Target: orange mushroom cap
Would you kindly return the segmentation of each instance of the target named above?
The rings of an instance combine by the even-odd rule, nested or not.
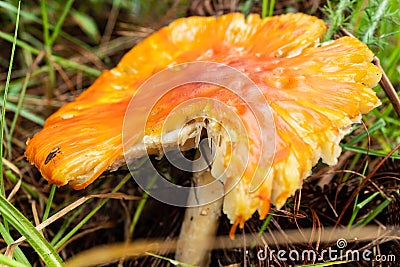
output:
[[[352,124],[360,121],[360,116],[381,104],[372,89],[381,78],[381,71],[371,63],[373,55],[366,45],[354,38],[345,37],[326,43],[319,43],[326,29],[323,21],[304,14],[289,14],[262,19],[257,15],[249,15],[246,19],[242,14],[234,13],[218,17],[192,17],[179,19],[146,38],[125,55],[116,68],[103,72],[94,84],[72,102],[64,106],[47,119],[43,129],[27,142],[26,156],[31,163],[36,165],[46,180],[59,186],[69,183],[75,189],[85,188],[106,170],[115,168],[123,163],[122,127],[127,106],[141,85],[155,73],[175,64],[196,61],[208,61],[222,63],[235,68],[248,76],[260,89],[271,108],[276,130],[276,153],[268,177],[254,193],[249,190],[249,176],[257,167],[252,160],[238,184],[224,198],[224,211],[234,225],[242,225],[258,209],[261,219],[267,215],[271,203],[279,208],[301,185],[303,179],[310,175],[312,166],[321,158],[327,164],[335,164],[341,151],[339,142]],[[238,97],[218,85],[196,83],[182,86],[166,94],[156,106],[157,111],[151,114],[147,122],[145,136],[157,139],[161,132],[160,126],[174,107],[187,100],[200,97],[214,98],[228,105],[245,121],[246,130],[251,132],[254,122],[249,116],[249,107],[243,104]],[[250,152],[259,156],[260,150],[257,137],[250,134],[251,144]],[[217,115],[212,110],[204,111],[209,116]],[[234,159],[237,155],[227,155]],[[141,104],[148,104],[144,99]]]

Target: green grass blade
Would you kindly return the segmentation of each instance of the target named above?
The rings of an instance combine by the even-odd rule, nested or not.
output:
[[[148,254],[150,256],[161,259],[167,261],[173,265],[177,266],[186,267],[198,267],[195,265],[193,265],[185,263],[172,259],[163,256],[157,255],[149,252],[145,253]]]
[[[267,228],[269,223],[272,218],[272,216],[274,213],[274,211],[270,211],[270,213],[264,221],[262,227],[261,225],[261,229],[259,231],[258,235],[261,236],[262,236],[262,235],[265,231]]]
[[[135,212],[129,229],[130,237],[132,237],[136,226],[143,211],[145,205],[149,196],[147,192],[145,191],[142,195],[142,199],[141,199]],[[157,177],[153,177],[150,181],[147,188],[149,188],[153,187]]]
[[[9,3],[4,1],[0,1],[0,8],[2,8],[8,11],[8,13],[12,13],[10,12],[17,14],[19,11],[22,17],[29,21],[40,22],[37,17],[33,14],[22,10],[18,11],[18,8],[12,4]]]
[[[67,230],[69,226],[73,223],[78,216],[78,215],[82,213],[86,207],[86,204],[90,202],[92,200],[88,200],[88,201],[76,210],[72,215],[67,217],[63,224],[59,229],[57,233],[53,238],[50,243],[53,246],[62,238],[64,234]]]
[[[29,120],[38,124],[39,125],[43,126],[45,121],[44,119],[32,113],[25,109],[22,109],[18,112],[20,112],[20,116],[25,118]],[[18,108],[16,107],[18,106],[12,103],[8,102],[6,104],[6,109],[13,112],[16,112]],[[2,108],[3,106],[3,104],[0,105]]]
[[[27,87],[31,76],[31,72],[28,71],[26,78],[22,87],[21,91],[19,95],[17,106],[15,111],[14,114],[13,120],[10,128],[10,132],[7,141],[7,146],[9,149],[9,158],[12,158],[12,154],[11,143],[12,138],[15,128],[18,118],[22,108],[22,104],[25,97]]]
[[[66,3],[62,13],[55,26],[53,32],[51,36],[48,44],[51,46],[54,42],[58,36],[60,32],[61,28],[68,13],[69,12],[74,1],[75,0],[68,0],[67,3]]]
[[[60,57],[57,56],[53,56],[53,60],[58,63],[62,66],[68,68],[70,68],[76,70],[80,70],[88,74],[96,77],[100,75],[101,71],[98,70],[82,64]],[[40,50],[37,49],[25,42],[20,40],[16,40],[16,45],[36,55],[40,54]],[[0,31],[0,38],[13,43],[13,39],[12,35]]]
[[[250,10],[253,4],[253,0],[246,0],[245,2],[239,5],[239,11],[247,16],[250,12]]]
[[[52,60],[52,52],[50,43],[49,28],[48,16],[47,13],[46,0],[41,0],[41,9],[43,30],[44,40],[44,46],[46,53],[46,62],[48,69],[48,82],[46,90],[46,93],[47,99],[51,99],[53,95],[53,91],[55,86],[56,81],[55,74],[55,69]]]
[[[368,135],[370,135],[385,126],[386,126],[384,119],[383,120],[382,118],[377,121],[370,127],[369,126],[368,132],[366,132],[364,131],[354,137],[348,142],[346,144],[347,146],[351,146],[368,137]]]
[[[28,260],[22,251],[19,247],[15,247],[17,248],[14,248],[13,257],[20,262],[26,265],[26,266],[30,266],[30,264]],[[13,243],[14,241],[8,230],[0,221],[0,233],[3,238],[8,245]]]
[[[29,266],[24,264],[23,264],[19,262],[9,258],[6,256],[2,254],[0,254],[0,264],[5,265],[3,266],[14,267],[24,267]]]
[[[58,63],[64,67],[71,68],[71,69],[80,70],[88,74],[96,77],[100,75],[101,73],[101,71],[82,64],[77,62],[72,61],[61,57],[55,56],[53,56],[53,59]]]
[[[46,4],[46,0],[41,0],[41,8],[42,20],[43,30],[45,46],[49,44],[49,26],[47,12]]]
[[[360,209],[361,209],[370,202],[378,195],[380,194],[380,192],[376,192],[363,201],[357,204],[357,208]]]
[[[268,17],[269,16],[273,16],[273,13],[275,5],[275,0],[270,0],[269,5]]]
[[[66,235],[58,242],[54,245],[54,249],[58,249],[59,248],[67,241],[92,217],[96,214],[98,210],[99,210],[107,203],[109,199],[105,199],[100,202],[100,204],[96,207],[81,221]],[[127,174],[122,180],[112,191],[112,194],[116,192],[131,178],[131,174]]]
[[[51,24],[48,25],[50,30],[54,30],[50,38],[50,44],[53,44],[56,39],[57,39],[57,35],[59,35],[68,40],[86,49],[91,50],[91,46],[82,41],[65,32],[61,31],[62,24],[65,20],[65,16],[68,14],[69,2],[68,2],[65,7],[56,25],[54,26]],[[42,20],[33,14],[32,13],[21,10],[21,17],[25,19],[25,21],[32,21],[41,24]],[[0,2],[0,8],[3,8],[11,13],[17,13],[17,8],[14,6],[8,3],[1,1]],[[75,1],[69,0],[67,0],[73,2]],[[249,0],[250,2],[253,0]],[[32,38],[29,39],[32,40]]]
[[[375,150],[369,150],[364,148],[352,146],[348,146],[344,144],[342,144],[341,147],[345,150],[352,151],[354,152],[363,154],[368,155],[384,157],[388,155],[386,154],[388,153]],[[394,154],[389,157],[395,159],[400,159],[400,155],[396,154]]]
[[[83,219],[67,234],[58,242],[54,245],[54,249],[58,249],[67,241],[81,228],[89,221],[89,219],[93,217],[108,201],[108,199],[103,199],[105,200],[102,200],[98,206],[97,206]]]
[[[3,156],[3,146],[2,144],[4,136],[4,130],[6,121],[5,120],[7,97],[10,81],[12,69],[15,50],[16,46],[16,42],[18,33],[19,20],[20,14],[20,7],[21,3],[19,0],[18,7],[18,11],[16,19],[16,24],[14,33],[13,42],[10,61],[7,75],[6,84],[3,97],[3,101],[1,119],[0,142],[1,140],[0,149],[0,195],[4,197],[4,190],[3,169],[3,164],[2,160]]]
[[[352,215],[348,224],[349,229],[353,224],[355,220],[360,209],[360,206],[358,205],[359,193],[355,196],[355,198],[353,206]],[[368,160],[365,164],[362,174],[361,178],[359,182],[360,186],[362,184],[363,180],[363,175],[364,177],[368,166]],[[353,158],[358,158],[357,161],[358,163],[359,156],[362,154],[355,154],[357,155]],[[347,178],[346,179],[347,181]]]
[[[88,15],[84,13],[73,10],[71,10],[70,14],[74,19],[78,25],[79,25],[83,32],[85,32],[87,36],[96,42],[100,39],[100,34],[96,23],[91,16]]]
[[[262,3],[262,18],[265,18],[267,14],[268,0],[263,0]]]
[[[32,247],[38,254],[44,262],[46,266],[62,266],[62,261],[60,257],[53,248],[36,229],[21,212],[17,209],[10,203],[7,200],[4,196],[0,195],[0,211],[4,218],[21,234],[26,238],[28,242]]]
[[[52,205],[55,193],[57,187],[54,183],[51,187],[51,192],[50,190],[49,196],[47,201],[46,206],[42,220],[43,221],[44,221],[49,217],[51,205]]]
[[[359,211],[366,205],[371,201],[378,195],[380,194],[380,192],[376,192],[363,201],[357,204],[359,195],[356,196],[355,203],[350,221],[349,221],[348,225],[349,229],[353,224],[357,216]]]
[[[378,207],[373,208],[368,214],[367,217],[364,218],[357,223],[356,226],[365,226],[379,214],[390,204],[391,200],[392,199],[385,199],[385,201],[381,203]]]
[[[40,52],[41,51],[33,47],[27,43],[21,40],[16,40],[16,45],[21,48],[30,52],[36,55],[38,55]],[[2,39],[12,43],[13,41],[13,36],[7,33],[0,31],[0,38],[2,38]]]
[[[142,215],[143,210],[148,198],[148,194],[145,192],[144,192],[141,199],[135,212],[129,229],[129,233],[131,237],[132,237],[136,226],[139,220],[141,213]]]

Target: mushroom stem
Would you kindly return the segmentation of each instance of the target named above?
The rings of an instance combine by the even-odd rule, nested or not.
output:
[[[211,248],[215,238],[221,213],[223,198],[219,198],[211,203],[197,207],[190,207],[186,209],[186,211],[177,245],[176,256],[175,256],[178,261],[203,267],[204,266],[208,266],[210,262]],[[208,170],[194,174],[193,180],[198,187],[215,181]],[[197,201],[201,202],[202,195],[196,194],[195,188],[189,195],[188,203],[193,203],[191,199],[197,199]]]

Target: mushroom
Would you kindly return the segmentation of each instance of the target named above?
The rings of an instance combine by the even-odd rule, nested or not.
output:
[[[64,106],[46,120],[44,128],[27,142],[26,155],[29,161],[39,169],[45,179],[59,186],[67,184],[76,189],[84,189],[106,170],[114,170],[126,162],[150,154],[163,155],[174,149],[182,150],[202,146],[200,138],[204,128],[207,132],[210,151],[206,152],[213,160],[206,162],[207,168],[199,169],[197,179],[212,187],[186,191],[190,206],[195,209],[198,203],[190,202],[194,192],[205,194],[215,189],[201,204],[209,204],[223,196],[223,210],[232,224],[231,237],[257,210],[261,219],[265,218],[272,203],[278,210],[292,194],[301,187],[303,179],[310,175],[312,167],[320,160],[330,165],[335,164],[341,151],[339,143],[352,124],[360,122],[361,116],[379,105],[380,101],[372,89],[381,78],[381,71],[371,63],[374,54],[356,38],[346,37],[324,43],[319,42],[326,30],[323,20],[304,14],[288,14],[261,19],[258,15],[252,14],[246,17],[238,12],[218,17],[192,17],[179,19],[146,38],[125,55],[116,68],[103,72],[94,84],[72,102]],[[153,193],[148,176],[139,175],[137,181]],[[147,167],[132,165],[146,173]],[[181,256],[182,260],[190,260],[190,256]],[[210,173],[216,180],[210,183]],[[157,191],[161,186],[152,184]]]

